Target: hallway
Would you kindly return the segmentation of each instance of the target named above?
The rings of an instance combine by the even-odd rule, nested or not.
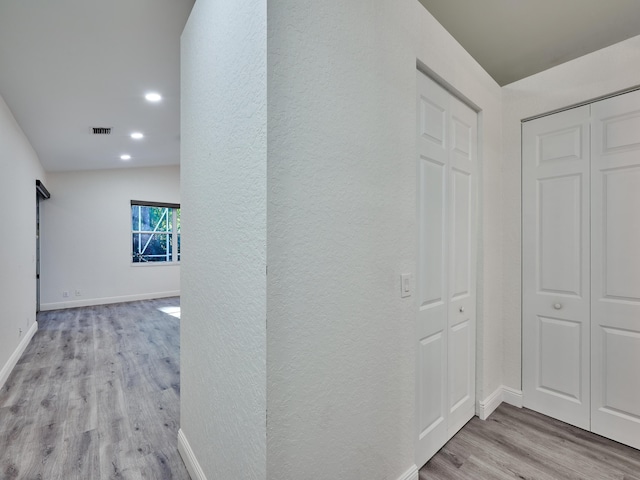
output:
[[[38,314],[39,329],[0,393],[0,479],[88,479],[95,480],[113,478],[134,479],[189,479],[187,472],[177,450],[177,435],[179,423],[179,358],[180,320],[171,314],[179,310],[179,297],[46,312]]]

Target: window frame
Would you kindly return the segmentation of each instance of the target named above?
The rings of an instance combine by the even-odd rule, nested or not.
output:
[[[180,204],[163,202],[156,202],[135,200],[131,200],[129,212],[130,240],[130,262],[132,266],[162,266],[179,265],[181,254],[179,250],[181,233],[178,227],[178,213],[180,209]],[[136,253],[134,250],[134,241],[135,235],[150,235],[152,239],[154,235],[166,235],[167,239],[166,244],[168,252],[164,255],[155,255],[155,257],[167,257],[167,260],[145,261],[134,261]],[[133,207],[143,207],[162,208],[166,209],[165,214],[171,216],[171,222],[167,222],[167,230],[135,230],[133,224]],[[150,257],[154,255],[147,255]]]

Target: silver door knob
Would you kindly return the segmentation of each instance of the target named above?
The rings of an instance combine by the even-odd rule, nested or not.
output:
[[[460,313],[463,313],[465,309],[463,308],[465,307],[460,307],[459,309]]]
[[[562,309],[562,304],[558,303],[556,303],[553,305],[554,309],[558,310]]]

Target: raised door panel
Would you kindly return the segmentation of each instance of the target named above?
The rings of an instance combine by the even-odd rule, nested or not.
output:
[[[445,213],[443,209],[446,191],[446,170],[445,165],[435,160],[420,155],[418,176],[419,182],[418,192],[419,198],[418,212],[419,218],[419,269],[417,281],[417,291],[420,310],[423,312],[430,309],[443,307],[445,300],[445,260],[446,232]],[[441,311],[438,315],[444,315]]]
[[[553,396],[557,396],[569,401],[567,408],[571,408],[571,403],[580,404],[583,400],[583,390],[581,386],[581,371],[583,362],[582,341],[582,323],[558,318],[544,317],[538,317],[538,333],[540,353],[538,358],[536,386],[538,390]],[[558,362],[557,351],[565,351],[565,357]]]
[[[451,286],[450,293],[453,301],[470,295],[472,282],[471,273],[472,225],[472,206],[471,199],[472,195],[471,184],[472,179],[469,173],[460,171],[454,168],[451,172],[451,200],[450,204],[451,220]]]
[[[589,128],[590,108],[586,106],[527,122],[523,126],[523,387],[524,406],[582,428],[589,428],[589,374],[589,195]]]
[[[627,417],[634,423],[640,422],[640,382],[636,381],[629,383],[628,379],[638,377],[637,369],[640,364],[640,333],[617,328],[602,327],[602,349],[603,367],[602,371],[604,388],[601,409],[613,415]]]
[[[640,220],[638,213],[640,209],[640,92],[635,92],[594,103],[592,107],[593,154],[591,199],[592,221],[592,351],[592,431],[640,449],[640,378],[638,371],[640,360]]]
[[[640,222],[635,220],[640,204],[640,164],[626,168],[620,168],[601,171],[602,189],[602,269],[602,290],[601,294],[604,298],[626,300],[633,302],[640,302]]]
[[[567,295],[579,297],[582,295],[582,286],[583,268],[582,223],[586,213],[582,211],[583,192],[582,188],[583,182],[581,174],[542,178],[537,181],[538,253],[538,264],[537,287],[539,292],[554,295]]]
[[[419,368],[422,373],[418,385],[420,402],[418,408],[418,416],[419,430],[418,437],[420,441],[429,441],[428,436],[439,427],[444,428],[446,424],[446,418],[444,408],[444,400],[446,396],[446,384],[443,372],[446,368],[446,364],[443,360],[443,355],[446,350],[444,331],[440,331],[422,339],[419,343]]]

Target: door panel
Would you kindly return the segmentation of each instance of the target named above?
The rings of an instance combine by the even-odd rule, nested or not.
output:
[[[538,389],[548,394],[561,397],[571,402],[579,403],[582,390],[581,386],[582,350],[582,324],[578,322],[539,316],[538,326],[540,351],[538,368],[539,376],[537,380]],[[565,360],[561,362],[555,362],[558,351],[565,351]]]
[[[590,108],[585,106],[525,123],[523,129],[523,379],[524,406],[582,428],[589,428],[590,349],[589,338],[589,190],[590,161],[589,130]]]
[[[640,378],[637,371],[640,360],[640,256],[638,250],[640,243],[640,221],[637,216],[640,209],[640,91],[628,94],[594,103],[592,107],[592,180],[591,196],[592,222],[592,269],[593,273],[591,294],[592,314],[592,400],[591,423],[592,431],[640,449]]]
[[[448,316],[449,338],[449,376],[449,396],[448,400],[449,414],[448,434],[450,439],[470,419],[475,415],[475,381],[476,295],[475,291],[476,225],[477,214],[476,210],[477,134],[477,114],[456,98],[450,97],[451,134],[449,194],[449,242],[450,246],[449,273],[449,309]]]
[[[582,210],[582,174],[539,179],[537,183],[538,208],[537,213],[539,225],[537,239],[539,248],[538,265],[538,292],[550,294],[570,295],[580,297],[583,292],[581,287],[583,251],[582,244],[582,221],[586,214]]]
[[[471,360],[472,346],[473,342],[470,322],[468,319],[461,322],[450,329],[450,365],[451,373],[449,387],[450,413],[456,413],[471,398],[470,383],[475,372],[471,371],[470,367],[472,364]]]
[[[471,180],[469,173],[451,169],[452,178],[451,211],[452,222],[451,251],[452,272],[451,270],[452,298],[455,299],[469,295],[471,281],[470,272],[471,238]]]
[[[442,373],[446,366],[443,360],[443,354],[446,350],[444,343],[445,336],[443,331],[440,331],[420,340],[419,349],[419,367],[423,374],[419,385],[421,401],[419,405],[419,439],[424,439],[440,426],[442,438],[444,438],[445,416],[443,409],[446,392],[445,377]]]
[[[417,458],[424,458],[423,465],[447,440],[447,356],[448,348],[447,309],[448,287],[446,282],[448,257],[446,204],[449,177],[448,166],[449,129],[447,120],[448,110],[448,93],[442,89],[422,74],[418,74],[418,146],[418,254],[417,286],[418,292],[418,326],[417,403],[418,421]]]
[[[444,165],[438,161],[421,156],[419,162],[419,218],[421,219],[419,237],[421,248],[419,254],[419,260],[418,293],[419,304],[421,309],[432,308],[444,305],[445,291],[444,277],[445,269],[445,221],[443,208],[446,189],[445,183],[446,181]],[[443,311],[438,314],[443,316]]]
[[[475,235],[476,227],[475,176],[477,165],[477,114],[418,71],[417,76],[417,169],[418,261],[417,275],[418,337],[416,405],[417,417],[416,464],[422,466],[475,414]]]
[[[640,244],[640,222],[633,221],[633,216],[638,213],[634,208],[640,206],[640,166],[601,171],[602,189],[602,225],[603,229],[602,246],[603,289],[602,293],[603,297],[614,299],[624,299],[636,302],[640,301],[640,256],[637,251]]]

